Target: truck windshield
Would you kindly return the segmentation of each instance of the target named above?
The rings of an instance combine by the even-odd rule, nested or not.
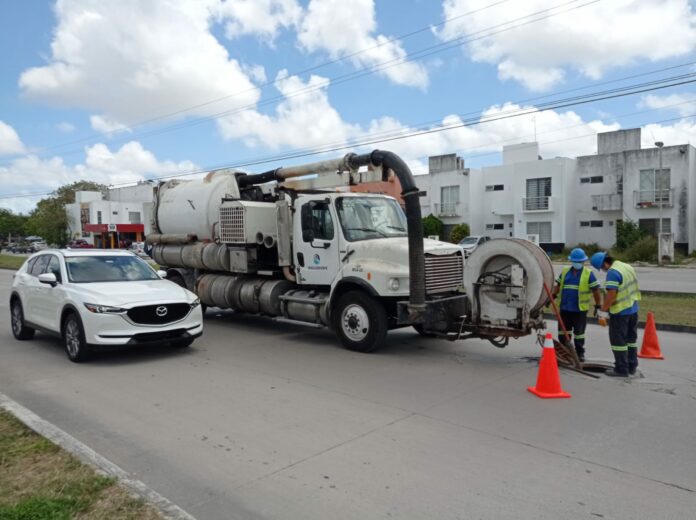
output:
[[[341,225],[345,238],[349,241],[356,241],[379,238],[407,236],[407,228],[406,219],[402,209],[395,200],[381,197],[342,197],[337,199],[336,206]]]

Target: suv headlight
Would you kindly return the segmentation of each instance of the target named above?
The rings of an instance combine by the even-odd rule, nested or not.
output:
[[[197,297],[194,301],[190,302],[190,307],[193,309],[199,306],[200,304],[200,299],[198,298]]]
[[[127,309],[116,307],[96,304],[88,303],[84,303],[84,305],[89,311],[93,313],[106,314],[123,314],[127,312]]]

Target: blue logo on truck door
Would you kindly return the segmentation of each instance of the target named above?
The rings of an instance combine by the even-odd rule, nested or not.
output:
[[[315,254],[313,258],[313,261],[315,265],[319,265],[321,260],[319,254]]]

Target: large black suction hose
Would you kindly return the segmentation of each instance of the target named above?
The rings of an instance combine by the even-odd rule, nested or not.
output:
[[[405,211],[407,219],[407,225],[409,252],[409,290],[410,294],[409,303],[409,319],[415,323],[423,323],[425,316],[425,264],[422,220],[419,193],[414,177],[407,164],[397,155],[389,151],[375,150],[368,154],[355,155],[351,154],[346,158],[350,166],[354,168],[370,164],[382,167],[385,174],[391,169],[399,179],[402,189],[402,197],[405,202]]]

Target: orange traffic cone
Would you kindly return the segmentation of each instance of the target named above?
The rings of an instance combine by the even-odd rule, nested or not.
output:
[[[537,380],[535,387],[528,387],[528,391],[541,398],[569,398],[572,396],[562,390],[553,340],[552,333],[547,333],[545,339],[542,357],[540,362]]]
[[[637,357],[652,359],[664,359],[663,354],[662,356],[657,334],[653,312],[648,312],[641,350]]]

